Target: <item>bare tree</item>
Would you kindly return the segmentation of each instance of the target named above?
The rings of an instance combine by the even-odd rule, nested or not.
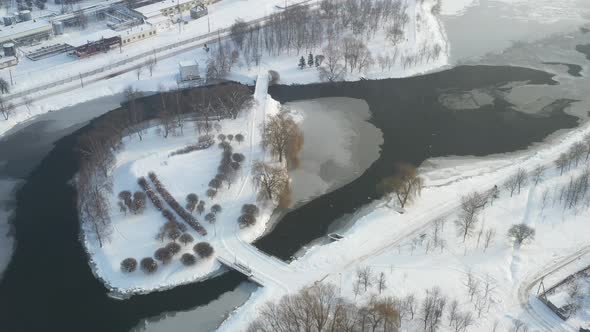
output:
[[[4,78],[0,78],[0,93],[3,94],[8,93],[10,90],[10,85]]]
[[[475,322],[475,320],[472,313],[470,312],[458,312],[455,320],[453,325],[452,326],[455,332],[465,332],[469,326],[473,325]]]
[[[377,280],[377,287],[380,295],[382,292],[382,291],[386,289],[387,287],[387,281],[384,272],[381,272]]]
[[[140,79],[141,75],[142,74],[144,69],[144,65],[142,64],[143,65],[139,65],[135,70],[135,73],[138,81]]]
[[[256,161],[252,168],[254,182],[259,191],[258,196],[259,200],[272,200],[278,197],[282,193],[284,188],[288,185],[288,174],[283,168],[271,166],[260,161]]]
[[[130,126],[130,131],[135,133],[141,141],[145,130],[144,117],[144,109],[142,104],[138,102],[138,98],[140,98],[144,95],[141,92],[135,89],[131,86],[127,86],[123,92],[126,103],[127,112],[128,116],[128,122]]]
[[[472,303],[475,296],[479,291],[480,285],[480,284],[479,280],[475,278],[474,274],[470,271],[468,271],[467,274],[467,279],[465,285],[467,287],[468,295]]]
[[[331,43],[323,49],[324,57],[324,61],[323,61],[325,65],[317,67],[319,72],[319,76],[321,81],[330,81],[328,82],[340,81],[344,79],[346,75],[346,69],[341,63],[344,57],[343,53],[337,46]]]
[[[0,97],[0,112],[6,121],[7,120],[8,120],[14,111],[15,108],[13,104],[5,100],[3,99],[5,98]]]
[[[478,215],[480,211],[484,208],[487,202],[487,198],[477,192],[473,192],[461,198],[461,210],[459,214],[458,218],[455,222],[457,228],[458,234],[463,237],[463,242],[465,242],[467,238],[472,235],[475,230],[476,225],[478,221]]]
[[[513,319],[513,324],[510,330],[510,332],[528,332],[528,327],[523,321],[516,319],[514,321]]]
[[[377,186],[378,191],[386,195],[394,195],[397,199],[397,201],[402,208],[420,194],[423,183],[422,177],[418,176],[416,167],[407,163],[400,163],[396,165],[396,175],[383,179]]]
[[[484,251],[486,251],[489,247],[493,241],[495,237],[496,233],[495,229],[489,228],[491,229],[487,229],[484,233]]]
[[[568,167],[569,162],[568,157],[566,153],[561,153],[557,159],[554,162],[556,166],[560,172],[560,175],[563,175],[564,170]]]
[[[410,315],[410,319],[413,320],[417,310],[418,303],[416,298],[414,294],[408,294],[401,300],[402,306],[401,306],[404,313],[404,314],[408,314]]]
[[[520,246],[526,241],[530,240],[534,240],[535,234],[535,230],[527,225],[525,224],[518,224],[513,226],[508,230],[507,237],[512,240],[514,244]]]
[[[518,194],[520,194],[521,188],[523,186],[527,184],[528,180],[528,176],[526,172],[523,168],[519,168],[514,174],[507,179],[505,183],[505,187],[510,190],[511,198],[516,190]]]
[[[575,167],[577,167],[579,163],[584,157],[586,154],[586,146],[581,142],[576,142],[569,148],[568,152],[568,156],[571,162],[575,164]]]
[[[544,174],[546,170],[545,166],[541,165],[537,165],[532,172],[531,177],[533,182],[535,186],[542,182],[544,178]]]
[[[369,266],[365,266],[367,267],[357,269],[356,273],[357,279],[358,280],[360,280],[360,284],[363,286],[365,293],[368,289],[368,288],[372,286],[375,280],[373,274],[372,270]]]
[[[400,315],[394,299],[390,297],[381,298],[372,297],[365,306],[359,307],[355,304],[337,296],[337,288],[330,284],[317,283],[312,286],[302,289],[299,293],[286,295],[275,303],[269,302],[262,307],[257,318],[248,328],[247,332],[278,331],[286,332],[317,331],[348,332],[369,331],[398,332],[400,325]]]
[[[249,27],[247,23],[241,19],[237,19],[234,24],[230,27],[230,37],[235,44],[238,49],[243,50],[244,42]]]
[[[440,288],[436,287],[426,290],[426,296],[424,300],[420,309],[420,314],[423,325],[424,331],[434,332],[438,329],[446,304],[447,300],[445,296],[441,294]]]
[[[153,76],[153,72],[157,66],[157,61],[155,57],[152,57],[147,61],[146,66],[147,67],[151,77]]]
[[[449,326],[453,326],[455,325],[459,315],[459,304],[458,302],[455,298],[450,304],[448,307],[448,312],[447,317],[448,315]]]
[[[269,117],[264,127],[261,127],[262,136],[262,140],[261,144],[264,149],[269,149],[274,156],[279,158],[279,162],[282,162],[284,157],[289,161],[296,158],[296,157],[302,147],[303,138],[303,134],[298,125],[288,113],[284,109],[276,115]]]

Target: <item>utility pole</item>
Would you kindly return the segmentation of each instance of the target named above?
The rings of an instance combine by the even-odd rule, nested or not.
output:
[[[84,86],[81,72],[79,75],[81,85],[82,89]]]
[[[14,85],[13,80],[11,69],[12,68],[9,68],[9,72],[11,85],[12,86]]]
[[[208,9],[207,7],[207,17],[208,29],[208,33],[209,33],[211,32],[210,27],[210,21]]]

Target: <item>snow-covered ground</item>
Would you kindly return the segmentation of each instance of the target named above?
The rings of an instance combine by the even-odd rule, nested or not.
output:
[[[301,258],[290,264],[289,268],[300,276],[298,284],[288,283],[291,293],[320,279],[341,286],[343,295],[354,299],[352,283],[357,268],[369,266],[377,273],[385,272],[388,282],[388,294],[399,296],[414,292],[421,299],[426,288],[439,285],[445,294],[458,299],[463,310],[474,310],[465,287],[466,278],[469,271],[483,284],[487,278],[493,286],[490,309],[486,309],[474,330],[491,330],[497,320],[503,331],[510,329],[513,319],[520,319],[534,328],[570,331],[578,328],[561,322],[532,297],[538,284],[538,276],[553,271],[551,267],[574,256],[589,263],[590,259],[587,235],[589,230],[587,203],[576,210],[564,210],[559,201],[559,189],[584,169],[585,162],[572,171],[560,176],[553,163],[559,154],[590,132],[590,126],[585,125],[550,143],[528,151],[493,158],[464,160],[460,165],[449,163],[450,167],[438,166],[422,172],[426,182],[420,198],[402,215],[383,204],[371,208],[345,235],[345,239],[331,244],[312,248]],[[518,194],[513,197],[502,187],[499,199],[483,211],[476,235],[464,244],[457,236],[455,225],[461,196],[475,190],[483,192],[498,184],[501,188],[505,180],[520,167],[529,171],[541,164],[547,166],[545,180],[536,186],[528,185]],[[275,300],[286,292],[279,287],[264,287],[256,292],[250,301],[225,322],[220,331],[242,330],[256,315],[258,307],[269,300]],[[536,229],[536,240],[521,247],[513,246],[505,237],[510,225],[524,223]],[[496,235],[489,248],[484,250],[483,239],[477,245],[477,235],[482,227],[495,230]],[[439,235],[444,244],[442,249],[433,246],[434,221],[442,216],[447,220]]]
[[[566,310],[569,324],[575,326],[589,327],[590,323],[590,275],[586,268],[586,273],[576,274],[576,277],[560,285],[547,294],[547,299],[558,308]]]

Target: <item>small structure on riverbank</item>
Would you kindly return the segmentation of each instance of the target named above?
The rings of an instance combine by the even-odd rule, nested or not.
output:
[[[179,71],[180,81],[184,82],[189,81],[201,80],[198,63],[195,61],[181,61],[179,64]]]

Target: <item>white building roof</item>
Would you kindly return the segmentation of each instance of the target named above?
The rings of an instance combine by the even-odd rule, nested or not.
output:
[[[179,64],[180,67],[188,67],[197,66],[197,63],[194,61],[187,60],[183,61],[180,61]]]
[[[133,9],[144,16],[144,17],[149,18],[161,15],[161,10],[169,8],[174,7],[188,3],[194,2],[196,0],[166,0],[159,2],[155,3],[141,7]]]
[[[96,41],[102,38],[109,38],[119,36],[121,33],[113,30],[104,29],[106,30],[97,31],[89,34],[85,34],[71,39],[65,42],[69,45],[73,47],[77,47],[82,46],[90,42]]]
[[[2,27],[0,29],[0,43],[10,40],[17,39],[38,33],[40,33],[52,30],[52,25],[45,21],[39,21],[29,21],[23,22],[8,26]]]
[[[146,19],[146,22],[152,25],[157,25],[161,23],[170,22],[172,22],[170,18],[166,16],[161,16],[159,17],[154,17]]]
[[[17,60],[15,56],[7,56],[0,58],[0,63],[12,62]]]
[[[150,24],[142,24],[140,25],[134,26],[128,29],[121,31],[120,30],[120,35],[123,36],[128,35],[132,35],[138,33],[142,31],[150,31],[154,29],[154,27]]]

